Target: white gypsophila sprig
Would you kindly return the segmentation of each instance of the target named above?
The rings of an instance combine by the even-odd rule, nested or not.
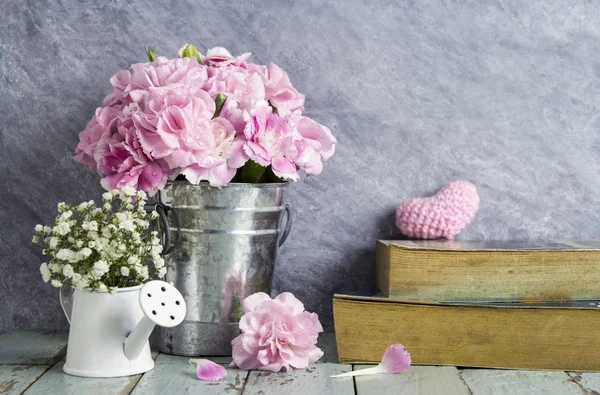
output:
[[[145,210],[147,195],[142,191],[137,191],[133,188],[127,187],[120,191],[112,191],[104,193],[99,207],[91,200],[72,207],[60,202],[57,207],[59,212],[52,227],[37,225],[32,242],[42,248],[42,252],[49,257],[49,261],[39,266],[43,281],[60,288],[64,283],[79,289],[85,288],[98,291],[111,291],[118,287],[125,287],[138,285],[154,276],[163,277],[166,272],[165,262],[161,255],[162,249],[157,232],[148,230],[158,216],[155,211],[148,215]]]

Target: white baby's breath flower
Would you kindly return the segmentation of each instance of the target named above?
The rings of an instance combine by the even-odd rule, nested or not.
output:
[[[40,268],[40,272],[42,276],[43,281],[47,283],[51,278],[51,272],[49,268],[48,269],[48,264],[44,262],[44,263],[41,264]]]
[[[77,248],[81,248],[83,245],[83,241],[81,240],[77,240],[76,245]]]
[[[92,269],[92,273],[96,278],[100,278],[101,277],[109,271],[109,266],[107,262],[103,260],[98,260],[100,261],[95,262]]]
[[[42,232],[44,228],[43,227],[41,224],[39,224],[35,226],[35,231],[38,232]]]
[[[100,208],[96,208],[92,210],[91,214],[94,216],[99,215],[97,214],[101,213],[102,210]]]
[[[86,247],[81,250],[80,249],[80,254],[84,257],[82,258],[87,258],[92,254],[92,250],[89,248]]]
[[[157,219],[158,217],[159,216],[157,211],[152,211],[150,215],[151,219]]]
[[[75,241],[74,237],[70,236],[67,239],[69,243],[74,244],[75,242]]]
[[[104,203],[103,205],[103,209],[106,211],[111,211],[112,209],[112,205],[109,203]]]
[[[142,199],[145,200],[147,199],[147,195],[145,191],[141,190],[140,190],[138,191],[137,192],[137,196]]]
[[[73,214],[72,211],[68,210],[70,211],[65,211],[65,212],[61,214],[60,218],[65,221],[71,218]]]
[[[160,256],[158,255],[162,252],[162,248],[163,249],[161,245],[153,245],[151,248],[151,255],[154,256]]]
[[[70,231],[71,230],[70,225],[66,222],[59,222],[58,225],[53,228],[53,232],[56,234],[63,236],[67,235]]]
[[[78,210],[79,211],[81,212],[87,209],[89,205],[88,204],[87,202],[83,202],[77,206]]]
[[[91,248],[95,248],[96,246],[96,242],[92,240],[88,242],[88,247]]]
[[[59,212],[66,212],[64,211],[68,210],[68,206],[63,202],[59,202],[57,206]]]
[[[132,256],[130,256],[127,261],[129,265],[138,265],[136,264],[140,263],[140,258],[138,256],[134,255]]]
[[[111,201],[113,197],[112,193],[108,192],[106,192],[102,194],[102,199],[105,201]]]
[[[122,190],[125,196],[129,196],[127,197],[134,196],[136,193],[136,189],[133,187],[129,185],[126,185]]]
[[[63,268],[62,271],[63,275],[68,278],[70,278],[73,276],[74,272],[73,268],[70,264],[66,264]]]
[[[35,234],[32,238],[32,242],[33,244],[37,244],[39,240],[39,237],[36,235]]]
[[[164,267],[160,268],[157,272],[158,276],[162,278],[163,277],[166,275],[166,267]]]
[[[126,245],[124,243],[120,243],[117,248],[120,251],[125,251],[126,249]]]
[[[61,265],[57,263],[52,263],[48,264],[48,266],[49,270],[53,273],[60,273],[62,270],[62,265]]]
[[[97,231],[98,229],[98,223],[95,221],[90,221],[88,225],[89,229],[89,230],[93,231]]]
[[[119,196],[120,192],[118,189],[114,189],[112,190],[111,191],[112,195],[115,196]]]
[[[123,265],[120,269],[120,271],[121,275],[125,277],[129,276],[130,272],[130,269],[128,267],[124,266]]]
[[[82,222],[81,226],[83,230],[89,230],[89,222],[85,221],[86,222]]]
[[[132,234],[132,238],[134,242],[139,242],[141,241],[141,237],[139,233],[140,232],[135,232]]]
[[[107,287],[105,283],[102,282],[98,284],[98,290],[101,291],[107,291]]]
[[[51,282],[51,284],[53,287],[60,288],[62,286],[62,282],[61,281],[57,279],[53,279]]]
[[[149,271],[147,266],[144,266],[137,270],[140,276],[144,280],[148,279],[149,277]]]
[[[132,220],[128,220],[121,222],[119,225],[119,227],[128,231],[131,232],[135,231],[135,226]]]
[[[95,231],[90,231],[87,233],[88,239],[93,240],[98,240],[99,236],[97,232]]]
[[[153,258],[154,264],[156,268],[157,269],[161,269],[165,264],[165,260],[161,257],[160,256],[158,257]]]
[[[48,226],[44,226],[43,231],[43,233],[47,234],[51,234],[52,232],[52,228]]]
[[[56,255],[56,258],[60,260],[67,261],[68,261],[74,252],[68,249],[64,248],[62,249],[60,249]]]
[[[111,236],[111,229],[108,227],[103,227],[102,231],[102,235],[103,237],[110,238]]]
[[[55,237],[51,237],[48,244],[51,249],[55,249],[57,247],[60,240],[59,238]]]

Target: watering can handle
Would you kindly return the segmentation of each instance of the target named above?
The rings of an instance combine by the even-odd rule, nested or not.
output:
[[[71,323],[71,319],[73,300],[73,287],[65,287],[64,282],[59,291],[59,299],[61,307],[66,317],[70,326]]]
[[[285,213],[287,214],[287,218],[286,225],[283,233],[279,241],[279,247],[281,247],[285,242],[290,232],[292,224],[292,217],[291,206],[289,203],[285,205]]]

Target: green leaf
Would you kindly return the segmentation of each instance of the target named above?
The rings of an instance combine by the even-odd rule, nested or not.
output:
[[[244,183],[259,183],[263,174],[267,168],[251,160],[248,160],[245,165],[241,168],[240,177],[240,181]]]
[[[149,46],[146,51],[148,58],[150,62],[154,62],[156,58],[156,51],[154,46]]]
[[[223,106],[227,100],[227,96],[222,93],[219,93],[215,98],[216,109],[214,114],[214,118],[215,118],[219,116]]]
[[[190,44],[187,44],[183,49],[181,54],[181,58],[190,57],[195,57],[197,61],[199,64],[203,64],[201,55],[200,54],[194,45]]]

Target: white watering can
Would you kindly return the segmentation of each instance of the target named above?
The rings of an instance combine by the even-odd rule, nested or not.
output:
[[[147,372],[155,366],[151,356],[148,339],[155,326],[173,327],[182,322],[186,314],[186,306],[182,295],[174,286],[163,281],[151,281],[136,287],[117,289],[115,293],[103,292],[91,292],[87,290],[75,290],[72,299],[72,309],[68,309],[65,305],[71,304],[61,290],[60,299],[61,305],[70,324],[69,338],[66,361],[63,370],[70,375],[90,377],[113,377],[133,375]]]

